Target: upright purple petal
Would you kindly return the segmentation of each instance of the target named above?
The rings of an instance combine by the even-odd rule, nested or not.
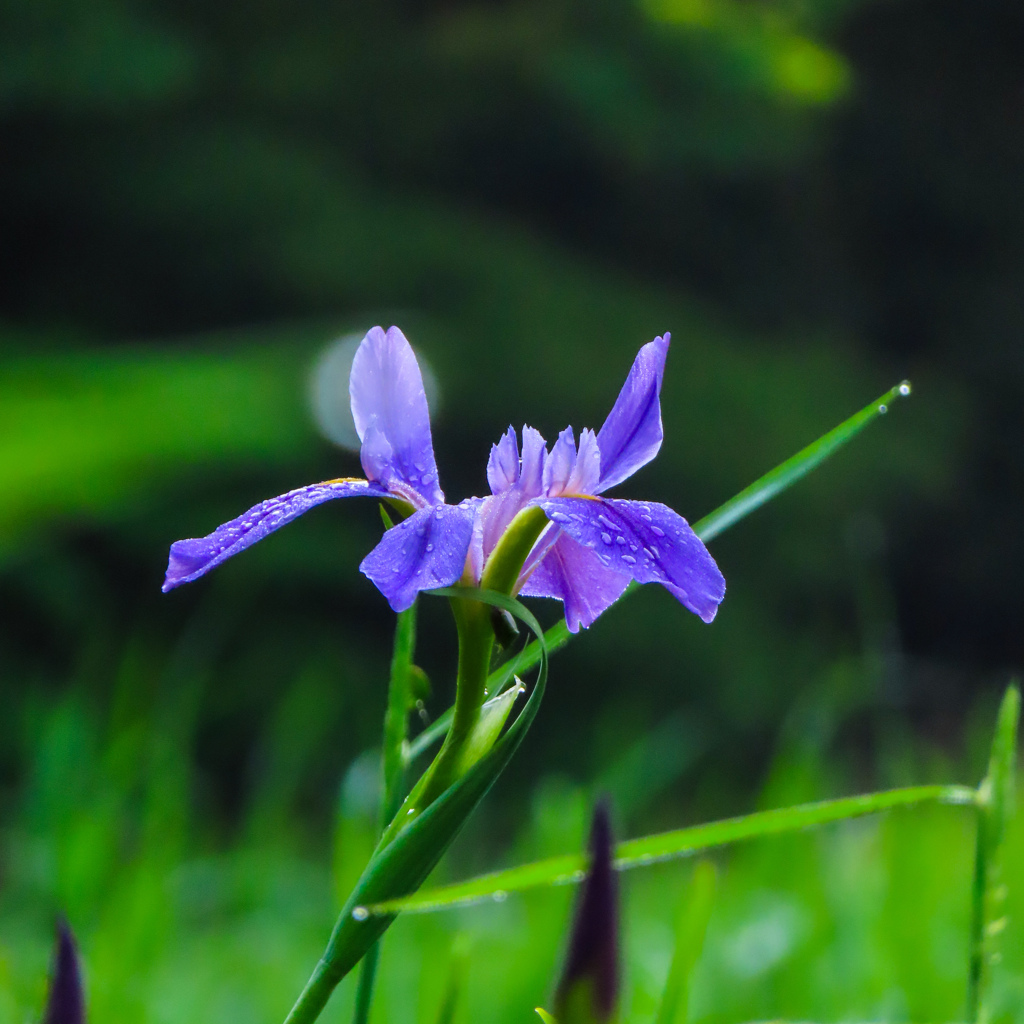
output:
[[[385,333],[381,327],[374,327],[367,334],[354,357],[350,379],[351,406],[357,432],[363,444],[361,456],[367,477],[418,506],[443,503],[432,445],[428,408],[420,370],[411,347],[398,327],[392,327]]]
[[[296,518],[314,506],[333,499],[355,496],[385,496],[388,492],[379,485],[357,479],[339,479],[306,486],[260,503],[203,538],[180,540],[171,546],[167,572],[162,588],[164,592],[194,580]]]
[[[543,471],[542,484],[544,494],[551,495],[562,494],[576,466],[576,446],[573,431],[570,425],[561,432],[546,459]]]
[[[499,494],[511,488],[519,479],[519,450],[515,430],[510,426],[498,443],[492,446],[487,467],[487,478],[492,494]]]
[[[521,468],[518,486],[525,497],[535,497],[541,495],[545,465],[547,457],[545,438],[534,428],[525,425],[522,430],[522,445]]]
[[[594,494],[599,485],[601,473],[601,462],[600,451],[596,436],[592,429],[584,428],[581,433],[575,467],[564,488],[564,494]]]
[[[594,552],[563,533],[559,536],[529,577],[520,592],[524,596],[555,598],[564,602],[565,621],[571,633],[577,633],[580,627],[588,628],[598,616],[619,598],[630,581],[630,575],[609,567]]]
[[[542,499],[537,502],[567,535],[592,550],[606,567],[628,575],[641,583],[660,582],[690,610],[707,622],[713,619],[725,592],[724,578],[707,549],[682,517],[663,504],[599,498],[563,497]]]
[[[419,510],[406,520],[386,531],[381,541],[362,562],[360,569],[382,592],[396,612],[404,611],[412,605],[418,592],[453,585],[463,574],[472,536],[475,517],[474,503],[470,501],[457,506],[440,505]]]
[[[670,335],[666,334],[641,347],[624,385],[612,409],[597,435],[601,461],[601,480],[595,493],[601,493],[626,479],[655,457],[661,445],[663,434],[660,406],[660,393]]]

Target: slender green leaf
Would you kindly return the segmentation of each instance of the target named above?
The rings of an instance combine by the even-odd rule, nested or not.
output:
[[[876,400],[764,475],[731,499],[695,524],[692,528],[703,541],[708,542],[787,489],[819,466],[857,436],[871,423],[885,415],[892,403],[911,393],[911,384],[904,380]],[[536,665],[540,657],[539,645],[534,641],[493,673],[488,682],[488,693],[496,693],[516,674],[522,675]],[[413,740],[409,752],[410,761],[444,737],[451,721],[450,708]],[[550,655],[568,643],[572,636],[562,619],[544,633],[546,654]],[[619,598],[620,602],[639,587],[632,582]]]
[[[285,1024],[306,1024],[317,1019],[338,982],[348,973],[393,921],[398,911],[377,915],[367,908],[414,892],[423,882],[508,763],[536,715],[546,687],[548,660],[545,653],[541,660],[536,683],[522,711],[485,756],[385,844],[378,847],[341,912],[325,952]],[[542,644],[543,632],[534,615],[519,602],[501,594],[479,589],[450,588],[434,592],[440,596],[468,598],[508,610],[530,628]]]
[[[716,869],[710,861],[704,860],[696,865],[683,902],[677,925],[675,950],[655,1024],[685,1024],[687,1017],[690,976],[702,952],[705,935],[713,904],[716,886]]]
[[[812,471],[861,432],[864,428],[887,412],[894,401],[911,393],[910,382],[902,381],[870,404],[766,474],[696,524],[693,529],[706,543],[763,505]]]
[[[988,771],[978,790],[979,813],[972,895],[972,914],[969,953],[966,1019],[972,1023],[986,1017],[985,1000],[988,976],[987,966],[996,953],[994,945],[1005,921],[1002,915],[1008,893],[1002,879],[1001,847],[1008,822],[1013,813],[1017,736],[1021,705],[1020,691],[1016,684],[1010,684],[999,709],[990,756]]]
[[[977,793],[970,787],[950,785],[913,787],[777,809],[625,841],[616,847],[616,869],[623,870],[692,854],[699,851],[764,836],[779,834],[899,808],[925,804],[976,805]],[[367,906],[371,913],[381,915],[402,912],[429,912],[490,899],[503,899],[507,894],[542,886],[574,883],[583,880],[586,861],[584,854],[567,854],[423,891],[408,897],[384,901]]]
[[[555,1018],[545,1010],[542,1008],[538,1007],[534,1010],[540,1017],[543,1023],[544,1024],[558,1024]]]

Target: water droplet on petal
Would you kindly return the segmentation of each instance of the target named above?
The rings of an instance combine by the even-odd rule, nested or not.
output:
[[[659,537],[664,537],[665,535],[664,530],[657,526],[652,526],[651,531],[653,534]]]
[[[357,921],[366,921],[370,915],[367,908],[362,906],[357,906],[352,911],[352,917]]]
[[[569,517],[564,513],[558,511],[549,513],[549,517],[553,522],[563,523],[569,521]]]
[[[610,534],[602,532],[601,537],[602,541],[606,544],[612,544],[612,538]]]
[[[433,543],[432,543],[427,542],[425,550],[428,552],[432,552],[434,548],[434,547]]]
[[[636,563],[635,557],[628,555],[622,555],[622,561],[632,565]]]
[[[625,545],[626,541],[625,537],[621,535],[616,535],[616,543],[619,545]]]

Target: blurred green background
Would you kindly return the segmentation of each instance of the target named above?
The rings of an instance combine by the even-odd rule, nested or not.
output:
[[[712,545],[730,587],[717,621],[706,628],[655,587],[640,592],[556,657],[546,705],[520,756],[441,871],[453,876],[579,846],[590,793],[610,790],[625,835],[868,787],[979,777],[997,696],[1024,656],[1021,505],[1024,500],[1024,125],[1024,12],[1006,0],[558,0],[197,3],[193,0],[1,0],[0,5],[0,824],[0,1021],[25,1021],[41,1006],[52,915],[62,908],[81,937],[95,1021],[280,1020],[317,958],[342,893],[371,842],[375,764],[393,615],[356,566],[381,529],[370,502],[322,507],[201,582],[165,596],[158,591],[170,541],[203,534],[268,495],[359,468],[317,428],[310,394],[329,344],[377,323],[401,325],[438,381],[433,435],[449,500],[483,492],[486,452],[508,424],[599,426],[639,345],[670,329],[663,453],[626,487],[696,519],[904,376],[916,394],[820,472]],[[971,823],[950,810],[753,845],[728,857],[690,1018],[955,1019],[962,1011]],[[388,940],[377,1022],[435,1020],[457,933],[472,953],[458,1020],[526,1020],[554,977],[568,894],[559,890],[488,908],[400,922]],[[628,879],[629,1020],[650,1020],[671,949],[671,911],[689,871],[676,865]],[[432,714],[449,703],[454,635],[444,606],[424,604],[419,657],[433,682]],[[995,1004],[1002,1017],[1024,1020],[1024,944],[1012,916]],[[345,989],[329,1019],[345,1020]]]

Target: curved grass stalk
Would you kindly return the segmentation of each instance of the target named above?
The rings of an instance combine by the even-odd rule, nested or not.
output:
[[[960,785],[912,787],[776,809],[625,841],[617,845],[615,852],[615,868],[624,870],[691,855],[706,850],[742,841],[790,832],[896,809],[932,804],[978,807],[978,790]],[[570,854],[539,861],[433,889],[419,891],[414,895],[367,906],[371,914],[426,913],[490,899],[503,899],[510,893],[546,886],[575,883],[582,880],[587,861],[584,854]]]

